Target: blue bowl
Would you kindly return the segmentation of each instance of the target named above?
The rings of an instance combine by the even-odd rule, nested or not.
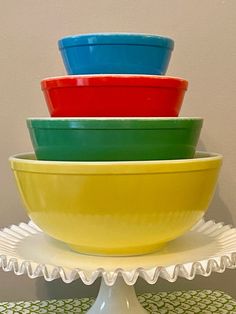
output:
[[[69,75],[90,74],[136,74],[159,75],[165,75],[174,45],[174,41],[170,38],[153,35],[145,34],[115,33],[98,33],[96,34],[87,34],[70,36],[60,39],[58,43],[66,70]]]

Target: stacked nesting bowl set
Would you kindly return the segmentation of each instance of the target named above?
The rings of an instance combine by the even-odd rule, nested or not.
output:
[[[178,117],[188,83],[185,79],[165,76],[174,45],[173,40],[167,37],[144,34],[110,33],[99,33],[64,37],[59,40],[59,47],[68,75],[63,77],[49,78],[42,80],[41,85],[51,118],[27,118],[27,124],[35,153],[19,154],[10,158],[11,164],[24,205],[30,218],[48,235],[67,244],[72,250],[82,253],[94,255],[117,256],[139,255],[153,252],[185,233],[204,215],[212,198],[221,164],[222,157],[218,154],[205,152],[195,152],[204,119],[193,117]]]

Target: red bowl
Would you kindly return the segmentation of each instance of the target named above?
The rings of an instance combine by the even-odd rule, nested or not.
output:
[[[180,78],[169,77],[165,76],[133,75],[79,75],[75,76],[68,76],[43,79],[41,85],[49,111],[52,117],[178,117],[188,82]]]

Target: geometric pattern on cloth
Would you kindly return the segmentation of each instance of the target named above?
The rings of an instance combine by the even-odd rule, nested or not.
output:
[[[203,290],[194,291],[161,292],[156,294],[150,293],[146,293],[138,296],[139,301],[148,312],[152,314],[193,314],[197,313],[202,314],[236,314],[236,301],[231,297],[223,292],[219,291]],[[7,314],[41,314],[45,313],[49,314],[62,313],[66,314],[79,313],[86,313],[94,302],[94,298],[84,298],[80,299],[51,300],[41,301],[33,301],[9,302],[4,302],[0,303],[0,313]]]

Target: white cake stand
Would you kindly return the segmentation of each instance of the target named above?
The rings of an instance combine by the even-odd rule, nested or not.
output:
[[[140,275],[150,284],[155,284],[160,276],[173,283],[179,276],[191,280],[197,275],[209,276],[213,272],[224,272],[226,268],[236,268],[236,229],[221,223],[201,220],[192,230],[180,238],[171,242],[161,250],[153,254],[131,257],[107,257],[83,255],[72,251],[64,244],[51,238],[43,233],[38,227],[31,222],[11,226],[0,231],[0,265],[4,271],[14,271],[16,275],[26,274],[31,278],[43,276],[48,282],[60,277],[65,283],[69,283],[79,278],[87,285],[91,285],[101,275],[102,281],[98,297],[88,314],[126,314],[130,313],[141,314],[147,313],[141,306],[137,299],[133,286]]]

